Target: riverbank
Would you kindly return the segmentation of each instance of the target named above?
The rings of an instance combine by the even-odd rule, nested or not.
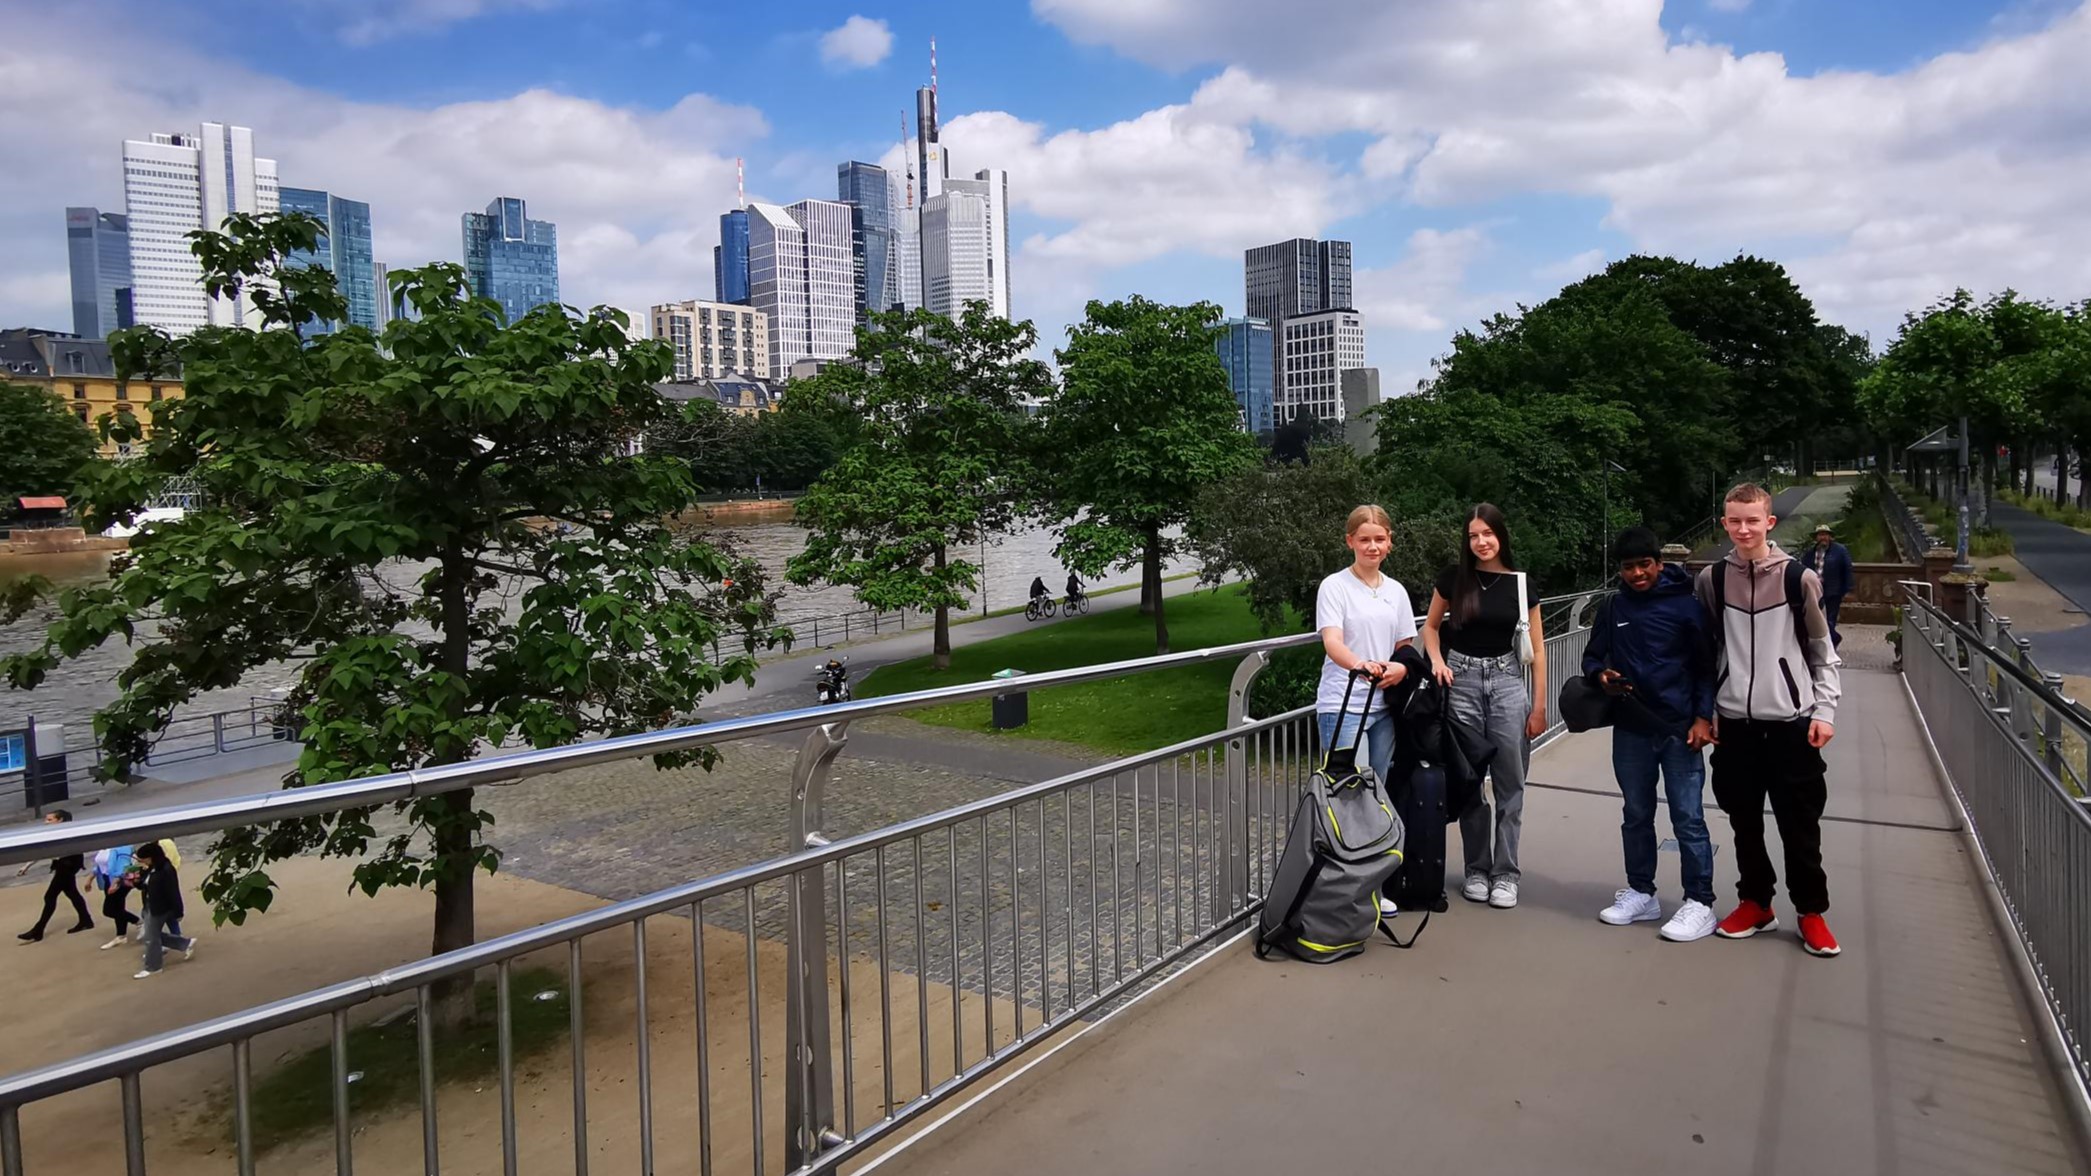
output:
[[[129,539],[99,535],[89,536],[79,527],[58,527],[28,530],[13,530],[7,539],[0,541],[0,556],[36,556],[119,551],[129,549]]]

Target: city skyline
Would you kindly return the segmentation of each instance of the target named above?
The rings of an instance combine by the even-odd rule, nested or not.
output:
[[[1907,311],[1966,283],[1978,296],[2009,287],[2031,297],[2080,298],[2091,227],[2077,216],[2091,133],[2066,116],[2091,31],[2084,4],[1857,0],[1830,6],[1705,0],[1507,13],[1505,5],[1338,6],[1316,27],[1312,54],[1270,7],[1218,0],[1194,20],[1184,9],[1066,0],[968,14],[953,6],[901,3],[863,10],[861,23],[891,34],[859,58],[822,56],[816,42],[849,14],[753,13],[730,39],[701,14],[616,0],[580,5],[347,6],[324,3],[231,13],[185,0],[156,4],[85,0],[64,13],[23,5],[9,11],[16,44],[60,44],[87,19],[106,69],[87,87],[33,52],[11,57],[28,84],[11,92],[9,143],[38,166],[0,177],[0,246],[13,264],[0,289],[0,321],[62,327],[71,319],[68,253],[53,224],[66,205],[121,210],[117,143],[213,118],[248,124],[290,181],[370,202],[377,255],[398,267],[460,258],[456,216],[505,191],[561,227],[561,292],[571,303],[640,306],[706,292],[719,212],[735,206],[734,159],[746,158],[748,197],[780,203],[829,194],[836,163],[854,159],[896,171],[919,154],[908,94],[926,81],[928,40],[940,41],[939,140],[958,176],[993,167],[1009,171],[1014,309],[1039,324],[1046,353],[1091,297],[1208,298],[1239,315],[1239,256],[1252,245],[1305,236],[1353,241],[1358,309],[1390,392],[1409,389],[1456,332],[1639,250],[1719,262],[1744,251],[1784,262],[1829,319],[1883,338]]]

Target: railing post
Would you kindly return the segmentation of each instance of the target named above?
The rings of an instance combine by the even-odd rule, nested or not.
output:
[[[1225,919],[1252,901],[1248,891],[1248,849],[1249,775],[1245,740],[1233,734],[1226,743],[1226,786],[1220,801],[1226,848],[1221,862],[1222,884],[1215,890],[1216,921]],[[1254,682],[1269,663],[1269,654],[1261,651],[1244,658],[1234,673],[1230,685],[1227,708],[1227,729],[1234,732],[1248,720],[1247,698]]]
[[[830,1043],[825,868],[816,866],[794,873],[789,893],[788,964],[791,989],[787,995],[786,1170],[796,1170],[811,1162],[834,1141],[834,1076]],[[797,758],[793,774],[791,853],[828,844],[823,832],[825,787],[833,760],[847,742],[847,721],[824,725],[810,733]],[[839,967],[848,968],[847,958],[837,961]],[[757,930],[751,926],[746,931],[752,938]]]
[[[2046,708],[2041,726],[2042,754],[2043,763],[2057,779],[2066,781],[2063,741],[2063,723],[2059,709],[2051,705]],[[2043,682],[2051,693],[2059,698],[2062,694],[2064,685],[2062,676],[2058,673],[2043,674]]]
[[[213,712],[212,717],[214,749],[217,753],[225,752],[224,731],[224,712]]]

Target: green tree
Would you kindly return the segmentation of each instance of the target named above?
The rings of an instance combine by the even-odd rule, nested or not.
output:
[[[358,327],[305,340],[304,325],[347,315],[329,272],[283,265],[280,259],[314,245],[320,226],[307,217],[230,217],[226,234],[194,234],[209,293],[245,292],[258,308],[262,329],[204,328],[178,340],[146,330],[119,332],[112,342],[120,371],[132,375],[182,368],[186,396],[163,405],[143,458],[93,471],[84,496],[97,523],[132,515],[156,486],[177,475],[200,483],[208,504],[142,537],[106,586],[68,591],[44,648],[5,661],[14,686],[32,689],[61,662],[117,637],[140,645],[95,724],[109,775],[124,776],[179,706],[201,691],[235,686],[254,667],[287,661],[302,666],[290,699],[304,751],[285,781],[291,787],[462,761],[498,744],[544,746],[692,721],[703,696],[730,680],[750,681],[772,611],[757,564],[665,528],[696,492],[685,464],[626,453],[631,437],[659,426],[670,410],[651,388],[671,367],[665,344],[627,340],[623,313],[600,308],[583,318],[551,305],[505,325],[498,303],[469,295],[456,265],[393,272],[391,284],[418,313],[393,319],[381,339]],[[202,890],[224,921],[270,906],[269,862],[309,852],[353,858],[360,889],[412,886],[434,889],[433,952],[462,948],[474,940],[473,873],[498,867],[487,815],[466,789],[404,802],[384,835],[367,809],[226,832]],[[442,993],[451,1016],[463,1012],[462,984]],[[711,762],[698,752],[659,763]]]
[[[41,385],[0,380],[0,510],[11,510],[21,495],[70,493],[78,472],[93,459],[96,449],[95,433],[73,415],[65,401]]]
[[[1090,301],[1083,322],[1071,328],[1068,345],[1057,353],[1064,385],[1045,408],[1041,439],[1046,512],[1059,528],[1058,558],[1091,577],[1112,566],[1143,568],[1143,592],[1153,605],[1157,652],[1168,652],[1168,632],[1161,588],[1163,563],[1180,549],[1181,540],[1166,533],[1187,521],[1193,500],[1206,485],[1255,465],[1259,447],[1240,427],[1239,410],[1214,346],[1220,309],[1209,303],[1170,307],[1137,296],[1121,302]]]
[[[949,612],[966,606],[981,570],[963,556],[1015,518],[1026,420],[1021,406],[1050,387],[1050,372],[1026,355],[1037,341],[1033,325],[1002,320],[976,301],[955,321],[923,310],[877,314],[859,333],[852,361],[831,366],[790,393],[822,403],[847,406],[861,423],[855,440],[797,502],[797,520],[811,532],[806,549],[787,566],[793,583],[821,581],[852,586],[858,599],[873,608],[934,610],[933,665],[946,670],[950,664]]]

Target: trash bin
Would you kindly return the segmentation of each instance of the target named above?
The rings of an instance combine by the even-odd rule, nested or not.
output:
[[[995,695],[992,700],[992,726],[998,730],[1008,730],[1025,726],[1028,721],[1028,692],[1019,691]],[[996,680],[1012,680],[1023,675],[1023,671],[1014,669],[1003,669],[990,676]]]
[[[68,765],[63,724],[35,723],[33,743],[36,769],[33,779],[25,779],[24,797],[26,806],[50,806],[70,799]]]

